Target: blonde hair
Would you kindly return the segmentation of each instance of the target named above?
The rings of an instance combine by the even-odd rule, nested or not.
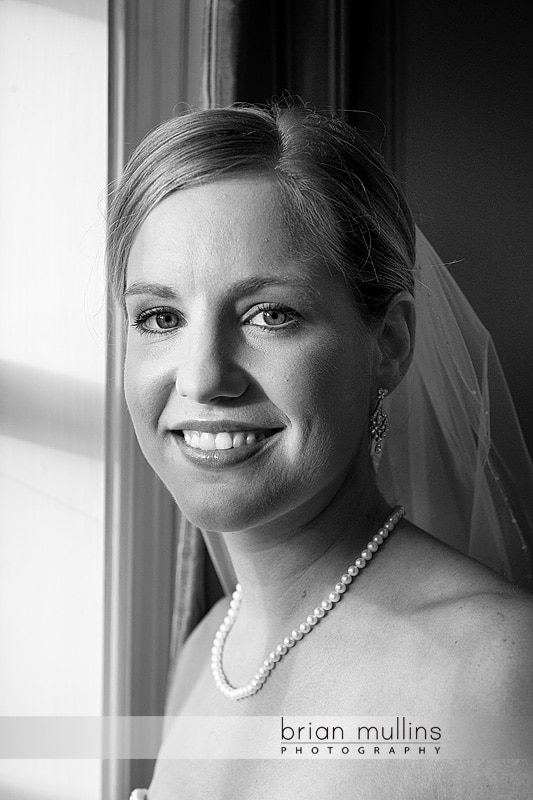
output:
[[[160,125],[142,141],[132,155],[112,199],[108,222],[107,260],[109,277],[118,300],[123,301],[128,257],[138,229],[155,206],[171,193],[203,183],[246,174],[263,174],[277,180],[294,244],[306,254],[317,256],[331,268],[338,269],[352,288],[364,318],[369,322],[381,318],[393,294],[402,290],[413,292],[413,267],[415,256],[415,235],[411,214],[397,182],[378,153],[357,132],[334,115],[322,113],[303,107],[284,107],[274,105],[269,108],[243,106],[187,112]]]

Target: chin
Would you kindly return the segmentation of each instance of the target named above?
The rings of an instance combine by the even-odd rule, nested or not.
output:
[[[256,509],[236,508],[217,503],[205,501],[200,505],[191,502],[190,498],[184,498],[178,495],[173,496],[180,510],[191,523],[201,529],[221,533],[242,531],[253,527],[261,521]]]
[[[173,486],[167,485],[179,509],[195,526],[205,530],[222,533],[243,531],[251,529],[272,521],[287,510],[287,497],[280,496],[279,489],[269,492],[264,482],[255,492],[252,481],[235,491],[235,487],[213,486],[208,489],[204,486],[199,486],[194,483],[180,483],[178,488],[174,480]]]

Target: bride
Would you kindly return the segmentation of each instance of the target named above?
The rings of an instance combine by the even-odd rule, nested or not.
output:
[[[111,208],[108,251],[111,280],[128,318],[125,395],[142,450],[188,520],[209,533],[215,549],[228,551],[239,582],[232,599],[220,601],[191,635],[180,658],[168,704],[168,715],[217,717],[262,716],[531,715],[532,607],[529,595],[486,566],[442,542],[447,541],[512,577],[528,581],[527,508],[500,453],[493,454],[482,394],[485,387],[481,352],[470,356],[475,390],[459,358],[436,287],[438,263],[415,228],[399,187],[379,157],[356,132],[335,118],[302,109],[231,108],[189,113],[163,124],[144,140],[130,161]],[[266,760],[258,753],[256,760],[184,760],[160,757],[148,795],[150,799],[291,797],[322,798],[339,792],[356,798],[527,797],[531,762],[369,760]],[[459,396],[460,414],[464,428],[449,428],[443,420]],[[180,732],[169,721],[166,745],[178,753]],[[467,421],[473,395],[479,425]],[[517,461],[531,468],[525,454],[516,452]],[[476,452],[472,464],[463,454]]]

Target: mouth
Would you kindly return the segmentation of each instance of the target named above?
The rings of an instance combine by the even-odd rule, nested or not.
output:
[[[211,432],[187,429],[174,432],[183,439],[186,445],[192,449],[206,452],[223,451],[245,448],[249,448],[264,440],[269,438],[281,429],[234,430]]]

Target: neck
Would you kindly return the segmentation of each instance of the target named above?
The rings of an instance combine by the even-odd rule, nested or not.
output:
[[[337,487],[330,487],[324,496],[314,496],[305,508],[250,530],[233,533],[223,534],[242,588],[243,600],[236,626],[259,639],[267,639],[284,632],[288,634],[294,625],[306,617],[328,593],[382,524],[390,509],[377,490],[372,467],[368,464],[365,480],[361,480],[361,471],[351,470]]]

